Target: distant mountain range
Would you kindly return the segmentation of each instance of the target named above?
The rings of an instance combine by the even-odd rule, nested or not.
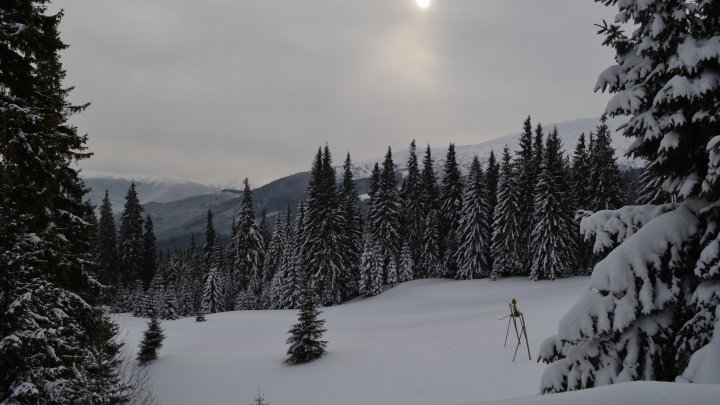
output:
[[[219,184],[206,184],[172,176],[153,176],[92,172],[83,172],[86,185],[92,189],[88,197],[95,205],[100,202],[106,189],[109,191],[114,211],[119,214],[124,204],[124,197],[131,182],[135,182],[139,197],[146,213],[153,218],[158,245],[164,249],[188,245],[191,234],[195,234],[198,243],[203,243],[207,209],[213,210],[216,230],[227,240],[233,217],[238,212],[242,193],[235,189],[224,189]],[[268,212],[270,226],[274,221],[274,216],[288,205],[294,210],[304,195],[310,173],[302,172],[279,179],[253,190],[253,196],[258,214],[264,209]],[[519,132],[473,145],[455,146],[458,162],[462,170],[466,170],[476,154],[484,163],[492,150],[499,156],[506,144],[512,151],[518,149]],[[556,125],[567,154],[571,154],[581,133],[587,134],[594,131],[598,123],[597,117],[545,125],[546,132]],[[622,119],[609,119],[608,124],[613,133],[613,145],[616,149],[620,166],[636,167],[641,164],[624,156],[632,141],[615,131]],[[359,195],[367,192],[369,178],[375,163],[382,163],[382,158],[355,163],[354,169]],[[394,152],[393,158],[400,173],[404,175],[408,156],[407,148]],[[441,173],[447,146],[432,148],[437,173]],[[418,145],[418,153],[420,160],[424,151],[424,145]],[[225,184],[238,184],[234,182]]]

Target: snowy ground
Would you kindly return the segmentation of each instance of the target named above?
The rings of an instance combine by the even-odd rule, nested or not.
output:
[[[466,404],[536,395],[544,365],[536,363],[535,356],[541,340],[555,333],[560,318],[589,284],[589,278],[573,278],[552,282],[530,282],[524,279],[460,281],[424,280],[402,284],[376,297],[324,309],[329,353],[326,357],[306,365],[284,366],[286,331],[296,320],[296,311],[249,311],[208,315],[206,323],[197,323],[191,318],[163,322],[166,338],[159,360],[150,366],[155,395],[162,404],[248,404],[260,388],[271,405],[300,404],[326,405],[381,404]],[[508,321],[499,319],[508,313],[507,303],[514,297],[518,299],[518,308],[525,313],[533,358],[530,362],[525,347],[520,348],[516,362],[512,362],[514,347],[511,340],[506,348],[502,347]],[[136,347],[147,321],[122,314],[119,319],[131,349]],[[706,386],[694,392],[701,398],[718,398],[720,386]],[[530,404],[540,399],[536,397],[501,403]],[[646,387],[630,384],[626,390],[645,392]],[[621,397],[629,394],[612,387],[609,393]],[[662,396],[662,389],[651,387],[656,396]],[[594,403],[609,404],[600,395]],[[568,403],[578,403],[578,398],[566,397]]]

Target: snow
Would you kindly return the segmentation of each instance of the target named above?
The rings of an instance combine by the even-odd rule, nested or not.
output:
[[[687,368],[684,372],[682,376],[677,379],[681,382],[689,382],[701,384],[720,384],[720,307],[716,308],[714,334],[710,342],[705,346],[694,353]]]
[[[523,278],[510,278],[492,282],[486,279],[465,281],[441,280],[418,280],[401,284],[376,297],[360,299],[335,307],[324,308],[321,317],[327,320],[328,356],[312,363],[298,366],[284,366],[287,332],[296,319],[296,311],[243,311],[206,315],[207,322],[197,323],[191,318],[162,322],[166,337],[159,360],[149,366],[156,396],[165,404],[230,403],[249,403],[259,388],[271,404],[414,404],[457,404],[534,395],[539,391],[541,375],[546,366],[534,360],[541,339],[554,333],[562,315],[589,283],[587,276],[553,281],[531,282]],[[507,323],[508,304],[513,297],[526,318],[533,360],[529,362],[524,345],[519,350],[516,362],[512,362],[514,351],[512,332],[507,347],[503,347]],[[147,321],[123,313],[119,318],[131,350],[135,350]]]

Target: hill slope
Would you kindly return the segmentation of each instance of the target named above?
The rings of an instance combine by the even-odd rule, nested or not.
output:
[[[242,311],[208,315],[206,323],[197,323],[191,318],[163,322],[166,338],[158,361],[149,366],[155,392],[160,402],[170,404],[248,404],[259,388],[271,404],[358,405],[374,404],[415,405],[465,404],[527,396],[533,397],[509,404],[529,404],[535,402],[544,365],[534,361],[541,340],[555,332],[560,318],[589,284],[589,278],[581,277],[554,281],[531,282],[525,279],[457,281],[445,280],[419,280],[402,284],[376,297],[356,300],[336,307],[324,308],[321,317],[326,319],[328,355],[313,363],[296,366],[284,366],[287,331],[296,320],[296,311]],[[507,324],[508,302],[514,297],[519,300],[518,306],[526,318],[533,360],[528,360],[526,346],[519,347],[517,358],[513,363],[514,340],[512,328],[507,348],[503,346]],[[121,314],[119,318],[131,351],[136,348],[146,321]],[[581,403],[584,396],[575,394],[561,404]],[[652,401],[652,405],[669,404],[674,402]],[[553,402],[543,395],[543,403]]]

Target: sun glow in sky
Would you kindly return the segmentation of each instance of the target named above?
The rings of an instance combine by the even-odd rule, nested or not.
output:
[[[417,6],[423,9],[428,8],[431,2],[431,0],[416,0]]]

